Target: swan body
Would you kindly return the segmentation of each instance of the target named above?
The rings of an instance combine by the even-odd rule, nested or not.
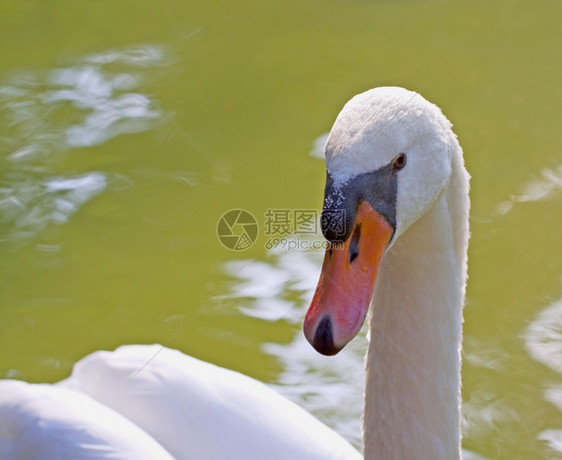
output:
[[[77,362],[70,377],[54,385],[35,384],[13,381],[0,381],[0,456],[3,460],[68,458],[73,459],[201,459],[246,459],[250,458],[285,459],[360,459],[361,455],[345,440],[303,409],[256,380],[236,372],[216,366],[159,345],[127,345],[112,351],[97,351]]]
[[[131,345],[120,347],[112,352],[98,351],[77,362],[70,377],[59,384],[85,394],[122,415],[153,437],[177,459],[240,459],[257,458],[280,459],[347,459],[360,458],[359,453],[344,439],[297,405],[286,399],[260,382],[237,372],[225,369],[159,345]]]
[[[156,459],[168,460],[173,458],[160,444],[130,421],[105,406],[82,394],[67,389],[45,384],[29,384],[25,382],[6,380],[0,382],[0,458],[4,460],[24,460],[83,459],[151,460]]]
[[[460,458],[460,356],[468,242],[468,175],[464,167],[462,151],[448,121],[438,108],[416,93],[389,87],[372,89],[351,99],[339,113],[326,145],[327,178],[321,230],[331,244],[326,253],[320,279],[304,322],[304,335],[320,353],[334,355],[354,337],[367,317],[371,336],[366,359],[367,374],[364,421],[364,456],[367,460],[408,459],[454,460]],[[113,352],[96,352],[77,363],[71,377],[51,389],[89,400],[91,405],[104,407],[116,420],[127,421],[159,444],[166,455],[182,458],[353,459],[361,456],[345,441],[314,418],[255,380],[158,346],[124,346]],[[20,444],[33,446],[33,436],[53,437],[53,443],[73,442],[75,436],[49,430],[46,435],[32,430],[30,436],[17,437],[19,417],[36,425],[52,423],[42,421],[43,406],[21,411],[27,404],[25,395],[11,402],[12,383],[0,382],[0,414],[0,453]],[[99,437],[108,444],[76,458],[102,458],[112,439]],[[50,391],[41,385],[32,391]]]

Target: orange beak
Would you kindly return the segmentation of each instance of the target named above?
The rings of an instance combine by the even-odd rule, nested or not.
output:
[[[344,243],[333,243],[326,252],[319,281],[313,298],[306,315],[304,323],[304,335],[317,351],[325,355],[335,355],[359,332],[367,313],[374,289],[378,272],[384,253],[393,234],[393,229],[386,219],[374,210],[368,202],[362,200],[357,209],[353,231]]]

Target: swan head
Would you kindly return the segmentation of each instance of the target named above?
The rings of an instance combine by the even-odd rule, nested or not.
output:
[[[326,149],[327,178],[322,216],[322,232],[331,244],[326,253],[319,282],[304,321],[304,332],[307,339],[320,354],[335,355],[358,333],[366,316],[374,289],[378,270],[385,253],[403,233],[425,213],[447,188],[451,174],[453,153],[458,145],[450,123],[437,106],[430,103],[417,93],[394,87],[383,87],[370,90],[354,97],[346,104],[338,116],[328,138]]]

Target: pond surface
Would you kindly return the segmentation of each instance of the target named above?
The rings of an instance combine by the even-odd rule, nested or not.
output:
[[[161,343],[263,380],[295,400],[360,447],[360,418],[362,404],[364,333],[334,359],[317,355],[301,336],[302,319],[318,277],[322,250],[303,250],[322,240],[313,231],[300,235],[300,249],[272,245],[271,234],[297,230],[295,209],[310,217],[321,207],[325,173],[318,149],[341,107],[353,95],[374,86],[397,85],[417,91],[440,106],[455,125],[472,179],[471,239],[465,327],[463,374],[464,447],[468,458],[562,458],[562,138],[562,50],[559,31],[562,5],[554,1],[457,2],[441,0],[425,2],[306,1],[268,2],[69,2],[64,0],[19,2],[7,0],[0,10],[0,377],[53,382],[68,375],[75,360],[96,349],[112,349],[123,343]],[[256,243],[232,252],[217,239],[217,222],[231,209],[245,209],[259,224]],[[287,226],[268,230],[272,211]]]

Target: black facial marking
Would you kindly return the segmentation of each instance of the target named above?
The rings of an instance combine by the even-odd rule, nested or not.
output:
[[[321,219],[322,231],[326,239],[331,242],[346,241],[352,233],[357,208],[360,202],[366,201],[380,214],[385,218],[392,227],[396,228],[396,198],[398,179],[394,169],[394,161],[375,171],[357,175],[344,184],[338,186],[334,185],[334,180],[330,173],[327,174],[324,203]]]

